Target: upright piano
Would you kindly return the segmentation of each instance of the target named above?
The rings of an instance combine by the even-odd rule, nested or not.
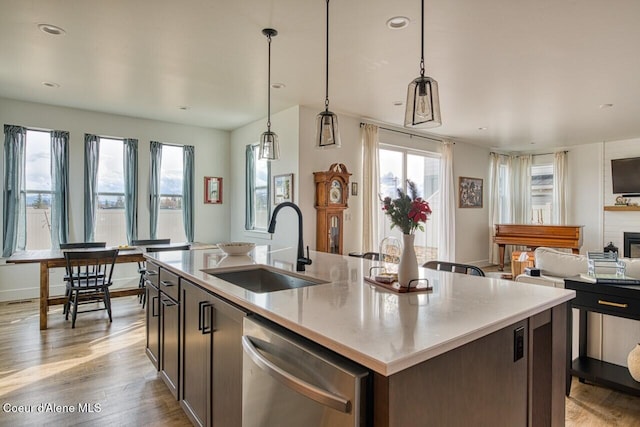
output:
[[[571,248],[573,253],[578,254],[583,241],[582,225],[549,225],[527,224],[496,224],[495,229],[494,242],[499,245],[500,270],[504,270],[504,254],[506,245],[521,245],[534,249],[541,246],[555,248]]]

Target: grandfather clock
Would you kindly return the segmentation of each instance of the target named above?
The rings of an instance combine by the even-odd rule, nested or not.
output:
[[[316,191],[315,200],[315,207],[317,210],[316,251],[343,254],[343,232],[344,220],[343,216],[344,210],[349,207],[347,203],[349,194],[348,188],[350,174],[344,164],[336,163],[331,165],[328,171],[314,172],[314,179]]]

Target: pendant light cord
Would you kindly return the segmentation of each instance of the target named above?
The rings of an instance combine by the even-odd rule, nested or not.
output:
[[[326,84],[325,103],[325,111],[328,112],[329,100],[328,96],[329,76],[329,0],[326,0],[326,74],[325,79]]]
[[[421,77],[424,77],[425,70],[424,65],[424,0],[422,0],[421,5],[421,54],[420,71]]]
[[[270,124],[271,126],[270,117],[270,93],[271,85],[270,81],[271,69],[271,35],[267,35],[268,43],[268,113],[267,128],[269,132],[270,130]]]

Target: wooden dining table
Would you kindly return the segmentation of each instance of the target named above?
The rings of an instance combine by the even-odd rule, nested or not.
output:
[[[49,270],[53,268],[66,268],[66,263],[63,251],[59,250],[29,250],[16,252],[7,259],[7,263],[23,264],[30,263],[40,263],[40,295],[39,299],[40,325],[40,330],[47,330],[47,315],[49,306],[63,304],[67,301],[65,296],[50,297],[49,292]],[[118,248],[119,252],[115,263],[126,263],[141,262],[145,261],[144,254],[150,246],[148,247],[136,247]],[[120,297],[134,295],[138,295],[143,292],[142,288],[136,287],[110,291],[110,297]],[[191,249],[203,249],[213,247],[210,245],[193,243]],[[184,243],[170,243],[172,244],[154,245],[160,247],[167,247],[184,245]],[[74,249],[74,251],[83,250],[89,251],[97,249]]]

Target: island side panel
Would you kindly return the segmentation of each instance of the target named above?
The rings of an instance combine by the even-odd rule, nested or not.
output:
[[[528,320],[525,319],[510,326],[389,377],[387,390],[374,389],[375,394],[382,393],[388,395],[388,421],[381,418],[386,411],[376,413],[375,425],[395,427],[462,425],[527,425],[528,417],[528,350],[524,348],[523,357],[514,362],[514,330],[524,327],[524,344],[529,342]],[[384,386],[384,382],[380,381],[375,385]]]
[[[567,331],[566,327],[567,317],[571,315],[568,302],[552,308],[552,383],[551,392],[552,396],[551,405],[551,416],[552,426],[565,426],[565,388],[566,368],[567,346]]]

